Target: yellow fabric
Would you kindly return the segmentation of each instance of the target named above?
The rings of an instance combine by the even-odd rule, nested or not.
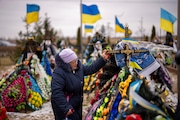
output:
[[[30,12],[32,13],[27,13],[26,16],[26,23],[29,24],[34,22],[38,22],[39,16],[39,12]]]
[[[173,28],[173,24],[169,21],[164,19],[160,19],[160,28],[164,30],[173,34],[174,32]]]
[[[91,24],[96,22],[96,21],[101,19],[101,15],[99,14],[95,15],[83,14],[82,15],[82,23],[90,23]]]
[[[135,62],[130,61],[129,65],[131,66],[129,67],[135,68],[141,70],[143,69]]]
[[[85,29],[85,33],[92,32],[92,29]]]
[[[118,32],[125,33],[125,29],[116,24],[115,27],[115,31]]]

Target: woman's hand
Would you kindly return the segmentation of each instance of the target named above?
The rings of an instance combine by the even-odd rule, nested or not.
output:
[[[108,50],[105,49],[102,54],[103,59],[107,61],[110,57],[110,53],[109,55]]]
[[[69,109],[66,115],[66,116],[70,116],[69,115],[73,114],[74,110],[75,109]]]

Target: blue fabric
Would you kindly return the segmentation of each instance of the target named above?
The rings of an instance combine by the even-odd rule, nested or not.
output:
[[[46,67],[45,66],[46,73],[50,76],[52,76],[52,72],[51,68],[50,63],[47,57],[45,57]]]
[[[30,76],[30,80],[32,83],[31,89],[36,92],[38,92],[42,97],[42,92],[39,87],[38,84],[37,84],[35,79],[30,75],[28,76]]]
[[[161,19],[164,19],[171,22],[172,23],[173,23],[178,19],[176,17],[166,10],[162,8],[161,9]]]
[[[52,76],[52,72],[49,60],[48,59],[46,51],[43,51],[43,55],[42,59],[41,64],[44,68],[46,72],[49,76]]]
[[[38,12],[40,10],[40,6],[36,4],[27,4],[27,13],[36,12]]]
[[[122,98],[120,93],[118,91],[118,93],[113,104],[112,109],[110,112],[110,115],[109,120],[113,120],[117,117],[118,113],[118,108],[119,102],[120,102]]]

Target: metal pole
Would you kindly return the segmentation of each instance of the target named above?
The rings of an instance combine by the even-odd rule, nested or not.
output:
[[[26,26],[27,36],[26,36],[28,40],[29,32],[29,25],[27,23]]]
[[[80,51],[81,59],[83,59],[83,49],[82,36],[82,0],[80,0],[80,47],[81,53]]]
[[[178,35],[177,40],[177,51],[180,51],[180,0],[178,0],[178,13],[177,11],[178,15],[177,21],[178,19],[177,23],[178,21],[178,33],[177,37]],[[178,95],[178,99],[180,100],[180,89],[178,87],[180,87],[180,65],[177,65],[178,70],[177,71],[178,78],[177,81],[178,85],[177,83]]]
[[[161,37],[161,27],[160,29],[160,40],[162,44]]]

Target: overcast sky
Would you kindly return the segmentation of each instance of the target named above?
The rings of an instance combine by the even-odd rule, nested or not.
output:
[[[140,31],[141,25],[144,30],[144,33],[150,37],[152,29],[153,24],[156,28],[157,35],[163,35],[166,33],[160,29],[160,8],[164,8],[171,13],[177,18],[178,4],[178,0],[82,0],[82,3],[88,5],[95,4],[98,6],[102,19],[96,22],[94,25],[97,31],[103,24],[106,28],[109,24],[109,26],[112,30],[110,36],[122,36],[122,33],[115,33],[115,15],[118,15],[119,22],[123,24],[127,24],[132,31],[133,32],[132,36],[141,36]],[[0,0],[0,37],[11,38],[18,37],[19,30],[20,31],[26,32],[25,25],[24,21],[23,23],[21,18],[24,18],[26,14],[26,4],[38,4],[40,7],[39,17],[44,18],[46,12],[50,19],[52,27],[56,30],[62,32],[63,37],[72,36],[70,37],[76,36],[78,27],[81,25],[80,18],[80,6],[81,0]],[[174,34],[177,35],[177,20],[174,24]],[[31,24],[31,29],[34,24]],[[93,33],[87,35],[93,35]]]

